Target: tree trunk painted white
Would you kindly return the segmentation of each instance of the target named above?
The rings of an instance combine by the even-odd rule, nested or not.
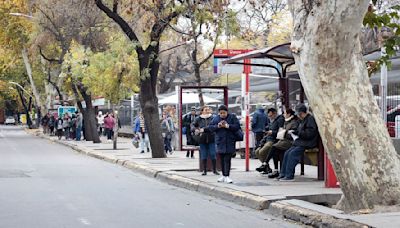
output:
[[[32,90],[35,100],[36,106],[41,108],[43,112],[41,113],[45,112],[46,114],[46,109],[42,104],[39,93],[38,92],[33,79],[31,65],[30,65],[28,56],[27,52],[25,48],[23,48],[22,53],[22,55],[23,59],[30,82]]]
[[[370,2],[369,0],[291,0],[291,5],[294,21],[294,30],[291,47],[307,97],[316,119],[324,146],[332,162],[344,194],[344,201],[348,211],[368,208],[372,208],[377,205],[392,205],[400,203],[400,160],[396,152],[384,123],[379,113],[378,105],[374,98],[365,63],[363,59],[359,37],[363,18]]]

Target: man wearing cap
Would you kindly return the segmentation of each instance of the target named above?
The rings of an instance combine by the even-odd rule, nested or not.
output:
[[[314,118],[309,112],[308,114],[307,108],[304,104],[300,104],[295,108],[300,121],[298,129],[294,131],[290,129],[289,133],[292,134],[294,141],[291,147],[286,151],[284,156],[283,163],[280,175],[277,179],[280,181],[294,181],[294,173],[296,165],[299,163],[301,157],[306,149],[314,148],[317,146],[319,137],[318,132],[318,128]]]
[[[192,132],[193,133],[191,130],[195,121],[198,116],[196,113],[196,107],[194,106],[192,107],[191,108],[191,112],[186,114],[183,118],[182,122],[183,127],[186,129],[186,133],[187,145],[199,146],[198,145],[198,144],[194,139],[192,136]],[[188,150],[186,156],[188,158],[190,153],[191,158],[194,158],[194,150]]]
[[[253,115],[251,122],[251,124],[252,130],[255,136],[255,146],[254,150],[256,150],[260,145],[260,141],[263,139],[266,126],[268,126],[269,122],[269,119],[268,119],[264,109],[261,104],[257,104],[256,109],[256,110]]]

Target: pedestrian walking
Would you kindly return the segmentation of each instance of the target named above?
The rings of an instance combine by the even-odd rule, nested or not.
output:
[[[219,115],[213,118],[209,126],[209,130],[212,132],[215,132],[216,151],[219,155],[221,159],[221,165],[223,176],[217,180],[219,182],[234,183],[230,177],[231,162],[232,154],[236,152],[236,145],[237,135],[240,128],[240,124],[238,119],[237,119],[236,115],[228,113],[228,109],[225,105],[221,105],[218,109]]]
[[[215,133],[209,130],[209,126],[213,118],[211,110],[208,106],[204,106],[201,110],[201,116],[197,117],[194,123],[195,138],[198,138],[198,142],[200,147],[200,158],[202,162],[203,167],[203,171],[202,175],[207,175],[207,161],[209,157],[212,161],[213,173],[216,175],[220,175],[217,171],[216,162]]]
[[[81,135],[83,123],[83,118],[81,113],[77,112],[76,113],[77,116],[76,121],[76,141],[80,141],[81,139]]]
[[[135,124],[134,133],[137,135],[139,135],[140,141],[140,145],[141,153],[144,153],[145,151],[145,146],[148,153],[149,151],[150,153],[149,144],[149,140],[147,132],[147,128],[145,122],[144,117],[142,112],[141,111],[135,120]]]
[[[173,152],[171,144],[171,141],[174,129],[174,127],[172,121],[172,120],[168,114],[169,113],[164,112],[163,115],[163,117],[161,121],[162,133],[162,135],[164,139],[164,150],[167,155],[169,151],[170,154],[174,153]]]

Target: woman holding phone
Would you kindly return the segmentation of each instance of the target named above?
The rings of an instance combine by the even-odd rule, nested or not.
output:
[[[232,179],[230,179],[231,159],[233,154],[236,150],[235,146],[236,142],[236,138],[235,133],[240,129],[240,125],[239,121],[236,116],[236,115],[228,113],[228,109],[225,105],[221,105],[218,109],[219,116],[214,117],[210,124],[209,129],[211,132],[215,132],[216,152],[220,155],[221,161],[221,165],[223,176],[217,180],[219,181],[217,182],[233,183]]]

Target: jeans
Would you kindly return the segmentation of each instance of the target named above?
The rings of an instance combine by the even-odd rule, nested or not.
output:
[[[207,159],[209,156],[211,160],[216,160],[216,147],[215,143],[210,143],[208,144],[200,144],[200,156],[201,160],[207,160]]]
[[[304,154],[305,148],[300,146],[291,146],[286,152],[284,156],[283,163],[280,176],[283,177],[290,178],[288,179],[293,179],[294,177],[295,169],[296,165],[300,162],[301,156]]]
[[[171,141],[171,137],[167,136],[165,137],[164,138],[164,148],[165,152],[172,152]]]
[[[230,153],[220,153],[221,163],[221,167],[223,175],[224,176],[228,176],[230,175],[231,163],[232,154]]]
[[[149,138],[147,133],[139,133],[140,139],[140,147],[141,151],[145,151],[144,150],[146,144],[146,148],[149,149]]]
[[[112,139],[113,134],[113,130],[112,129],[108,129],[106,128],[107,135],[107,139],[110,140]]]
[[[76,130],[76,141],[80,141],[81,139],[81,134],[82,128],[81,127],[77,127]]]

